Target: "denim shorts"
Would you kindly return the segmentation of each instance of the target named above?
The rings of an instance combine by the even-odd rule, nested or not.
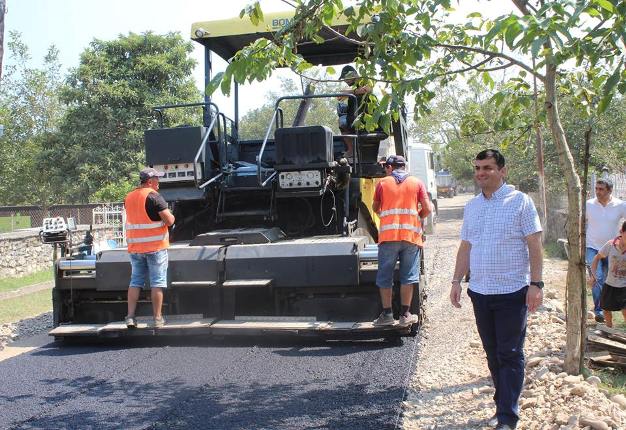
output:
[[[146,253],[129,253],[132,271],[131,274],[130,287],[143,288],[146,284],[147,279],[151,288],[167,288],[168,253],[166,248],[162,250]]]
[[[399,259],[400,264],[399,271],[399,278],[401,285],[413,284],[419,282],[420,268],[420,259],[421,251],[420,247],[409,242],[401,241],[394,241],[392,242],[383,242],[378,245],[378,267],[376,283],[379,288],[391,288],[393,284],[393,276],[396,263]]]

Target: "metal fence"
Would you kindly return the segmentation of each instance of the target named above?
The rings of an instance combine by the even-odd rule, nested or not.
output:
[[[44,218],[55,217],[74,218],[77,224],[91,224],[95,222],[94,213],[94,209],[109,206],[123,205],[120,203],[114,203],[112,204],[86,204],[64,205],[52,205],[48,207],[36,206],[8,206],[0,207],[0,233],[13,231],[28,228],[41,228]]]
[[[125,246],[125,227],[126,215],[123,203],[116,203],[114,204],[107,204],[96,207],[92,210],[93,220],[93,225],[106,225],[114,227],[112,234],[117,246]]]

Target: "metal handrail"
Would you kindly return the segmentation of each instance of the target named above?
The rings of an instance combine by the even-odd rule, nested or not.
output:
[[[279,172],[274,171],[261,185],[261,186],[265,187],[267,183],[271,181],[277,174]]]
[[[194,181],[195,185],[199,188],[199,184],[197,172],[197,164],[200,156],[204,151],[211,132],[219,116],[219,109],[212,118],[212,120],[198,150],[194,159],[193,167],[194,169]],[[217,105],[216,108],[217,110]]]
[[[353,98],[356,106],[357,100],[355,94],[335,93],[330,93],[328,94],[298,95],[294,96],[283,96],[278,99],[275,104],[275,110],[271,119],[260,150],[256,158],[257,164],[257,181],[260,186],[264,186],[276,175],[272,175],[265,181],[262,180],[262,159],[272,126],[275,120],[277,121],[277,115],[280,110],[281,116],[281,123],[282,121],[282,110],[279,106],[280,102],[284,100],[305,99],[321,98],[344,97]],[[355,144],[358,148],[358,134],[355,141]]]
[[[261,170],[262,166],[262,158],[273,124],[276,119],[278,113],[278,109],[276,108],[273,114],[271,119],[262,144],[259,153],[256,158],[257,164],[257,180],[259,185],[263,187],[262,172]]]
[[[214,182],[218,179],[223,176],[223,173],[219,173],[219,174],[206,181],[206,182],[202,184],[197,188],[201,189],[205,188],[205,187]]]
[[[228,160],[227,157],[227,147],[228,143],[227,139],[228,133],[228,123],[230,123],[230,127],[231,133],[230,137],[238,141],[236,136],[238,133],[234,121],[226,116],[222,113],[219,113],[220,117],[222,118],[223,134],[223,140],[220,136],[220,141],[222,144],[223,153],[224,157],[224,163],[220,163],[220,172],[226,170]],[[218,129],[221,130],[218,125]]]

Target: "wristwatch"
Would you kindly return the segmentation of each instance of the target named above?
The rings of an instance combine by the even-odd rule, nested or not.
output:
[[[531,285],[535,286],[541,289],[545,288],[544,287],[544,282],[542,281],[531,281],[530,284]]]

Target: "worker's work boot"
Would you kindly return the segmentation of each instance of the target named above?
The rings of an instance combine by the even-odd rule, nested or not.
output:
[[[393,317],[393,314],[387,314],[384,312],[382,312],[377,319],[374,320],[373,323],[374,326],[391,326],[395,324],[396,322]]]
[[[400,325],[405,326],[413,324],[418,322],[419,320],[418,316],[409,312],[406,313],[400,317],[399,322]]]
[[[136,320],[134,316],[126,316],[125,319],[125,323],[127,327],[127,328],[132,329],[137,327],[137,325]]]
[[[165,321],[164,317],[160,316],[162,317],[154,318],[154,327],[156,328],[160,328],[164,326],[165,325]]]

